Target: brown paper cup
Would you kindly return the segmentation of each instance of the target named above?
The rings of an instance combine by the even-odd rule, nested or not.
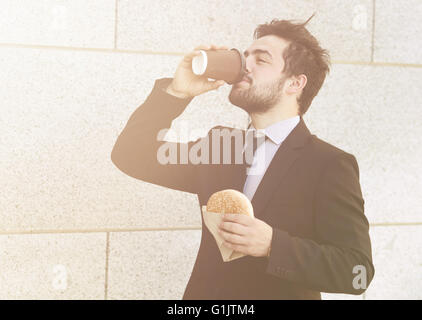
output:
[[[241,81],[245,72],[245,60],[243,55],[238,50],[234,48],[230,50],[200,50],[201,55],[195,57],[192,61],[192,70],[195,75],[205,75],[206,77],[218,80],[223,80],[230,84],[232,84]]]
[[[222,218],[222,213],[210,212],[206,211],[206,206],[202,206],[202,211],[204,222],[206,226],[214,237],[221,254],[224,262],[231,261],[242,257],[247,255],[235,251],[224,246],[223,243],[224,242],[223,238],[219,235],[218,230],[218,226],[221,222]]]

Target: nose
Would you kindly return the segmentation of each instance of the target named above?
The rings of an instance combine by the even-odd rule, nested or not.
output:
[[[245,67],[246,73],[250,73],[252,69],[250,56],[249,56],[245,58]]]
[[[250,56],[245,57],[245,70],[248,75],[252,70],[254,65],[254,60],[252,55],[248,55]]]

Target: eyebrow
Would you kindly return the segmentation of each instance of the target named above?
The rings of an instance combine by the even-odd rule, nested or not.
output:
[[[269,51],[261,49],[257,49],[253,50],[251,54],[265,54],[269,55],[269,56],[272,60],[272,56]],[[244,51],[244,56],[246,57],[250,54],[248,50]]]

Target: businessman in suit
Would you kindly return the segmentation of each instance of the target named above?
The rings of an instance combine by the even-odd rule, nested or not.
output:
[[[279,19],[258,26],[254,34],[254,41],[244,53],[246,60],[246,73],[242,81],[232,85],[229,102],[248,111],[252,124],[247,131],[216,126],[208,135],[193,142],[183,143],[161,141],[162,129],[170,128],[172,120],[180,115],[194,97],[224,85],[224,81],[212,81],[202,76],[193,75],[190,61],[199,54],[198,49],[211,50],[223,50],[228,48],[216,46],[200,46],[184,56],[172,78],[159,79],[147,99],[131,116],[116,142],[111,155],[112,162],[123,172],[137,179],[179,190],[197,194],[201,206],[205,205],[210,195],[219,190],[234,189],[241,191],[251,200],[255,216],[226,214],[219,228],[225,246],[247,255],[229,262],[223,262],[220,252],[212,235],[202,221],[202,236],[197,258],[182,299],[321,299],[321,292],[359,294],[364,292],[374,276],[368,221],[364,213],[364,205],[359,180],[359,170],[355,157],[321,140],[310,133],[302,118],[320,89],[329,70],[329,56],[305,27],[309,19],[304,24]],[[247,137],[259,133],[265,136],[259,145],[247,142]],[[175,161],[163,161],[163,154],[169,156],[175,149],[178,153]],[[245,152],[252,149],[252,161],[245,160]],[[237,148],[240,135],[244,148]],[[225,153],[229,143],[229,162]]]

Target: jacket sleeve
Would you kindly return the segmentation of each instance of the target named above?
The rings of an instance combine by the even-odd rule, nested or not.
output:
[[[316,188],[314,200],[314,224],[316,232],[316,241],[292,236],[280,229],[273,229],[272,248],[267,267],[267,272],[273,275],[296,283],[315,291],[335,293],[360,294],[364,292],[372,280],[375,271],[372,263],[371,244],[369,236],[369,225],[364,213],[364,203],[359,182],[359,171],[355,156],[345,153],[328,162],[322,173]]]
[[[192,99],[181,99],[164,92],[172,78],[165,78],[156,80],[153,90],[142,105],[133,112],[123,130],[118,137],[111,154],[111,159],[115,166],[131,177],[170,188],[193,193],[197,192],[197,166],[190,163],[178,164],[180,154],[189,150],[189,144],[160,141],[164,135],[162,130],[169,129],[173,119],[180,115]],[[162,161],[171,159],[172,161]]]

